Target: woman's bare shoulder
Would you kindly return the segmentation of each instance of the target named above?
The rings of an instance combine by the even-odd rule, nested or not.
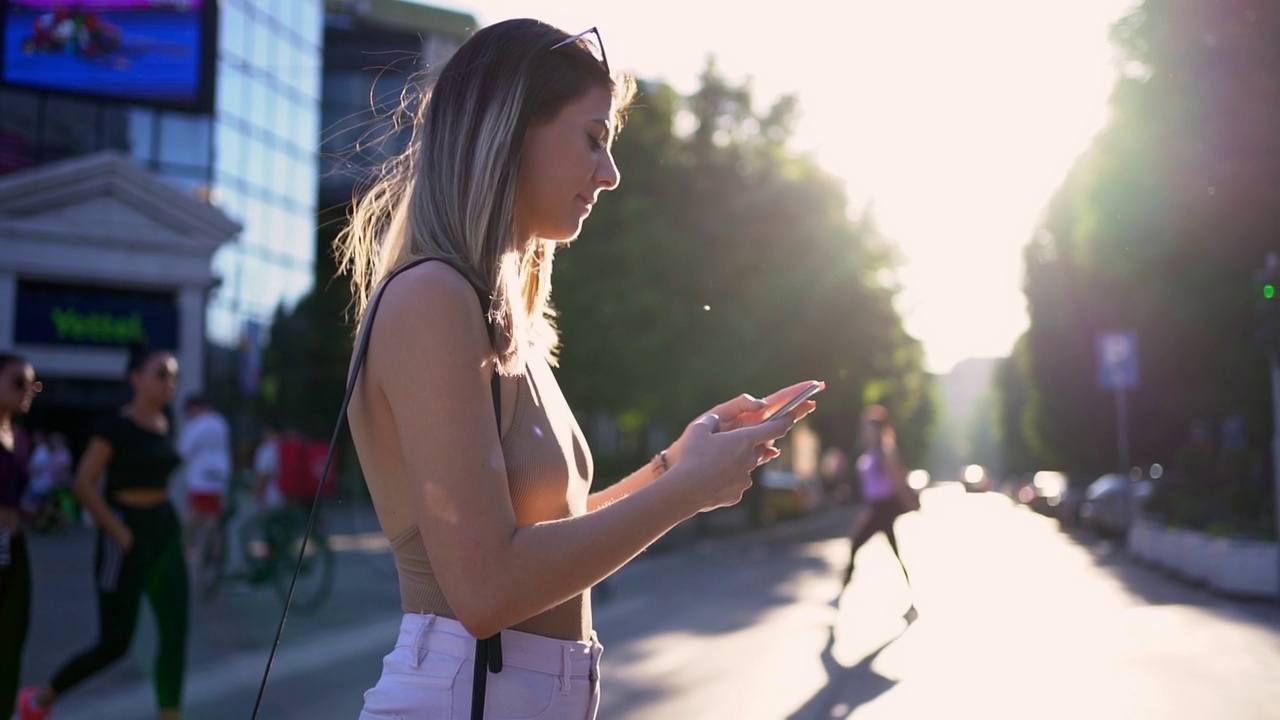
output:
[[[455,320],[462,324],[468,324],[467,319],[473,319],[483,324],[483,318],[476,290],[460,272],[445,262],[424,262],[402,272],[386,284],[376,315],[408,315],[418,317],[430,314],[432,322]]]
[[[425,262],[404,271],[387,283],[373,318],[371,344],[395,347],[420,358],[446,353],[482,357],[488,344],[488,336],[480,303],[475,289],[461,273],[444,262]]]

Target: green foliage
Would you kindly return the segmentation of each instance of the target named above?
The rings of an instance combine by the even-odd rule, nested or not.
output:
[[[700,91],[684,98],[668,86],[646,83],[614,150],[623,182],[595,208],[579,241],[556,258],[554,297],[563,338],[559,381],[593,443],[601,486],[648,459],[653,445],[671,441],[696,414],[739,393],[763,394],[797,381],[818,377],[829,384],[812,421],[827,441],[851,447],[863,400],[887,403],[898,418],[900,442],[908,459],[924,457],[935,406],[920,343],[906,334],[893,304],[894,292],[877,284],[877,272],[890,266],[893,249],[867,221],[851,221],[842,186],[808,159],[786,148],[798,105],[787,96],[757,113],[748,87],[727,82],[709,64]],[[280,416],[312,432],[326,430],[339,403],[351,344],[351,329],[340,321],[349,296],[342,280],[331,281],[332,263],[322,256],[316,293],[277,319],[265,366],[278,392],[266,404]],[[617,437],[601,441],[598,419],[618,429]]]
[[[762,393],[813,376],[829,383],[813,421],[827,441],[851,447],[858,414],[865,401],[889,404],[898,419],[901,443],[908,458],[923,459],[934,409],[919,342],[906,335],[893,305],[893,291],[877,284],[877,272],[891,265],[892,249],[867,221],[851,222],[842,186],[809,159],[790,152],[786,146],[797,107],[794,97],[783,97],[762,113],[756,113],[749,87],[730,84],[709,63],[698,92],[685,99],[665,85],[642,84],[640,98],[614,149],[622,175],[621,187],[597,207],[575,246],[557,258],[555,302],[559,309],[564,340],[561,381],[572,404],[584,417],[640,415],[672,437],[698,412],[739,392]],[[687,134],[676,133],[677,125],[692,127]]]
[[[1113,119],[1077,163],[1049,205],[1042,229],[1026,249],[1026,292],[1032,324],[1014,357],[1019,373],[1003,377],[1002,430],[1008,452],[1023,460],[1085,473],[1114,471],[1115,427],[1113,399],[1097,387],[1094,339],[1099,330],[1135,329],[1139,338],[1142,388],[1129,397],[1132,456],[1136,463],[1168,462],[1185,442],[1190,422],[1242,414],[1254,445],[1262,442],[1271,432],[1265,360],[1253,340],[1249,274],[1277,244],[1275,230],[1280,222],[1280,52],[1280,5],[1260,0],[1227,3],[1192,0],[1147,0],[1112,30],[1126,70],[1112,97]]]

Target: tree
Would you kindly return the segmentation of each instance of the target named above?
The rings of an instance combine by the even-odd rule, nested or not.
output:
[[[857,418],[863,402],[887,402],[898,419],[902,446],[909,459],[924,458],[934,405],[920,343],[906,334],[893,304],[896,289],[881,286],[877,278],[893,261],[893,246],[877,233],[870,219],[850,220],[842,184],[787,147],[798,106],[794,97],[781,97],[762,113],[755,110],[749,86],[727,82],[709,62],[700,91],[684,98],[667,85],[646,83],[614,150],[623,183],[597,206],[574,246],[556,256],[554,301],[562,334],[559,381],[589,436],[600,426],[618,426],[623,442],[620,448],[593,436],[600,482],[609,482],[651,453],[650,443],[669,442],[695,414],[739,392],[764,393],[799,380],[818,377],[829,383],[813,421],[823,435],[849,447],[853,442]],[[344,283],[331,281],[332,263],[320,262],[315,292],[290,313],[280,314],[266,364],[278,387],[274,406],[285,418],[331,418],[340,396],[353,334],[341,317],[349,297]],[[297,363],[324,363],[303,373]]]
[[[868,220],[851,221],[842,186],[810,160],[787,149],[798,102],[783,96],[763,112],[756,112],[749,86],[729,83],[709,62],[698,91],[684,99],[668,86],[642,83],[640,98],[614,148],[623,179],[619,190],[598,206],[575,246],[557,258],[555,302],[560,311],[564,342],[562,382],[571,401],[583,414],[627,418],[633,426],[659,425],[671,436],[696,413],[737,392],[761,393],[810,376],[829,382],[813,422],[824,436],[847,446],[853,444],[858,413],[865,402],[887,402],[898,417],[904,450],[916,461],[923,459],[934,408],[920,343],[906,334],[893,304],[895,289],[880,286],[879,271],[891,266],[893,249]]]
[[[1049,205],[1041,231],[1028,246],[1026,291],[1032,320],[1027,341],[1027,375],[1033,388],[1022,411],[1030,428],[1043,441],[1041,460],[1092,472],[1114,469],[1114,427],[1109,398],[1097,386],[1092,344],[1098,331],[1129,327],[1139,336],[1142,388],[1130,398],[1131,442],[1135,462],[1168,461],[1185,441],[1191,422],[1242,415],[1255,446],[1271,433],[1265,361],[1252,339],[1250,272],[1277,243],[1275,229],[1280,222],[1280,82],[1280,52],[1273,40],[1280,31],[1280,6],[1261,0],[1147,0],[1112,29],[1125,71],[1112,96],[1113,119],[1076,164]]]

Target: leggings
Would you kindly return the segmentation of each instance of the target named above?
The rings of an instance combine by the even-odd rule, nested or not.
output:
[[[870,502],[869,516],[866,523],[860,526],[851,538],[851,545],[849,561],[844,578],[844,584],[848,584],[853,573],[855,557],[860,548],[878,532],[884,533],[909,585],[910,583],[909,575],[900,555],[893,527],[896,519],[902,513],[900,504],[895,498]]]
[[[154,672],[157,705],[161,710],[179,709],[183,682],[188,616],[188,578],[182,551],[180,525],[174,509],[167,503],[158,507],[142,509],[117,506],[113,508],[133,534],[133,547],[125,554],[110,535],[99,530],[95,563],[95,578],[98,597],[99,637],[96,644],[70,660],[57,672],[50,684],[54,692],[60,695],[122,657],[127,651],[135,631],[142,595],[146,594],[157,620],[159,647]]]
[[[21,657],[29,626],[32,589],[30,567],[24,534],[18,533],[10,538],[10,565],[0,568],[0,717],[7,717],[14,707],[19,681]]]

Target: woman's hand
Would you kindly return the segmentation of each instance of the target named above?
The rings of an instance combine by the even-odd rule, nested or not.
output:
[[[784,405],[810,384],[807,380],[776,391],[764,399],[759,399],[747,394],[740,395],[716,406],[702,416],[713,415],[719,418],[719,432],[758,425],[772,412]],[[673,467],[678,463],[683,451],[684,440],[689,431],[701,418],[688,425],[685,432],[667,451],[667,461],[669,466]],[[817,407],[813,401],[806,401],[789,414],[796,422]],[[772,457],[777,457],[777,451],[775,450]]]
[[[132,548],[134,541],[134,537],[132,531],[126,526],[122,525],[119,529],[112,533],[113,538],[122,552],[127,554]]]
[[[771,394],[765,401],[744,395],[722,404],[689,425],[668,454],[671,467],[679,466],[682,481],[687,482],[698,510],[703,511],[736,504],[751,484],[751,473],[756,467],[777,457],[779,452],[772,443],[787,434],[797,421],[813,410],[816,405],[810,400],[783,416],[764,421],[770,411],[783,405],[808,383],[803,383]],[[728,417],[722,417],[716,410],[724,411]]]
[[[0,508],[0,527],[7,531],[11,537],[21,532],[22,528],[21,517],[17,509],[11,508]]]

